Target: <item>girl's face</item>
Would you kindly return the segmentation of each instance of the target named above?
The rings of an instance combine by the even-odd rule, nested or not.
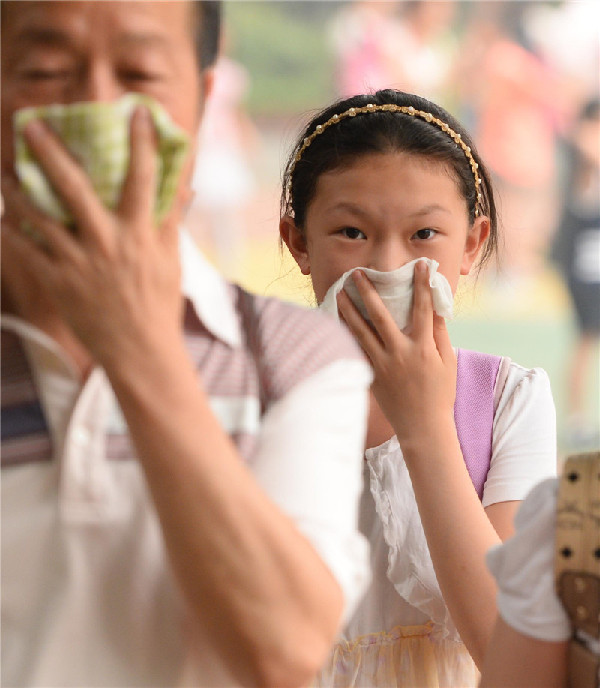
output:
[[[469,226],[467,205],[447,167],[439,162],[403,152],[365,154],[351,164],[322,174],[318,180],[314,196],[307,210],[304,233],[300,232],[290,218],[283,218],[280,227],[282,236],[303,273],[311,276],[317,301],[321,302],[330,286],[346,271],[355,267],[365,267],[383,271],[391,271],[419,257],[435,259],[440,264],[439,271],[446,277],[454,293],[460,276],[468,273],[489,233],[489,220],[485,217],[476,218],[473,226]]]

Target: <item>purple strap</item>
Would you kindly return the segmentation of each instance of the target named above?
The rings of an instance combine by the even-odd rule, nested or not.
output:
[[[480,499],[482,498],[484,485],[490,465],[492,452],[492,432],[494,416],[494,390],[501,359],[501,357],[463,349],[457,349],[457,389],[454,414],[459,442],[468,472]]]

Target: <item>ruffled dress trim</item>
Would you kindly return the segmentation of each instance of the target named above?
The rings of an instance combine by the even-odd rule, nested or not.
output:
[[[464,688],[478,685],[479,674],[463,643],[448,640],[436,641],[432,635],[433,623],[423,625],[409,626],[399,626],[387,631],[365,635],[351,641],[342,640],[337,643],[314,685],[318,688]]]

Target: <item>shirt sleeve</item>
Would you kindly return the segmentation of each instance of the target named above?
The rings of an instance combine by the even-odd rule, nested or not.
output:
[[[482,502],[484,507],[503,501],[522,500],[532,487],[544,478],[557,475],[556,442],[556,414],[548,375],[541,368],[527,369],[512,363],[499,401],[494,420],[492,446],[492,460],[484,488]]]
[[[259,483],[269,496],[295,523],[300,531],[312,544],[339,582],[345,597],[344,622],[348,619],[363,593],[369,580],[368,557],[368,544],[358,529],[358,508],[362,487],[362,471],[368,402],[368,389],[373,375],[366,363],[359,360],[342,359],[329,364],[294,387],[269,409],[263,420],[258,450],[252,462],[252,469]]]
[[[570,638],[571,632],[568,616],[555,592],[554,581],[554,555],[555,521],[558,480],[550,477],[533,488],[520,507],[515,520],[516,534],[504,543],[491,549],[486,556],[487,566],[498,582],[498,612],[506,623],[522,634],[544,641],[562,641]]]

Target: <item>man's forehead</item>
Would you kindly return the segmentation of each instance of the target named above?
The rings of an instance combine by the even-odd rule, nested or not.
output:
[[[153,2],[142,0],[128,2],[121,0],[26,0],[1,0],[3,37],[8,34],[15,38],[46,41],[77,36],[92,32],[96,35],[100,33],[107,36],[159,42],[166,41],[180,29],[188,30],[192,3],[185,1]]]

